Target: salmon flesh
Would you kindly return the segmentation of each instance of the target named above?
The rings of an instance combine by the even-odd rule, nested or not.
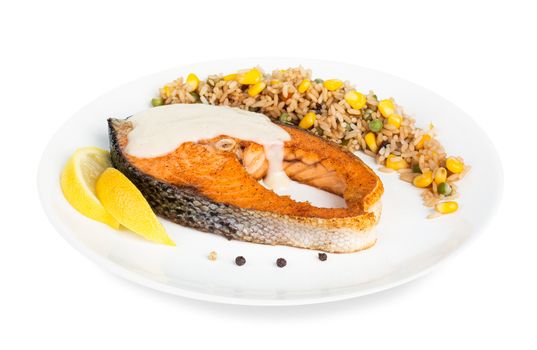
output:
[[[380,198],[383,193],[383,185],[375,173],[356,156],[342,149],[337,145],[296,127],[278,123],[292,138],[285,142],[283,167],[286,173],[292,180],[330,192],[343,197],[347,208],[318,208],[307,202],[296,202],[288,196],[281,196],[258,183],[266,174],[268,165],[263,146],[250,141],[237,139],[223,135],[214,139],[183,143],[171,153],[153,158],[140,158],[127,154],[128,135],[134,126],[128,120],[108,119],[112,164],[134,183],[148,201],[156,214],[178,224],[221,235],[229,239],[273,245],[285,245],[337,253],[347,253],[369,248],[375,244],[376,236],[373,229],[379,219],[381,210]]]

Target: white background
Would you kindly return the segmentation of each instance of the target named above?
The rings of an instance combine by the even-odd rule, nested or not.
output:
[[[205,2],[192,0],[185,2],[37,2],[13,2],[3,5],[0,14],[0,93],[3,103],[0,128],[1,155],[0,306],[0,349],[164,349],[168,348],[261,349],[399,348],[420,349],[491,348],[536,349],[537,304],[536,155],[533,146],[537,124],[536,11],[530,7],[532,1],[485,2],[457,1],[383,1],[351,2],[233,1]],[[459,254],[426,277],[395,289],[353,300],[313,306],[266,308],[228,306],[188,300],[155,292],[114,277],[75,251],[55,232],[39,206],[35,182],[38,161],[49,138],[74,112],[101,94],[138,77],[183,64],[214,59],[273,55],[306,57],[343,61],[391,73],[426,87],[452,101],[476,119],[494,141],[502,159],[505,175],[505,192],[499,212],[487,230]],[[471,140],[459,140],[469,147],[480,147]]]

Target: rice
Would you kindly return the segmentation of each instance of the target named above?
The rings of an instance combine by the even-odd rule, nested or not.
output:
[[[192,87],[181,77],[160,89],[160,96],[164,104],[183,103],[199,103],[235,107],[264,114],[275,119],[282,117],[281,122],[297,125],[308,112],[316,113],[316,119],[309,130],[314,134],[334,142],[352,152],[359,150],[376,159],[381,172],[396,172],[386,166],[386,159],[391,155],[394,161],[403,160],[408,163],[408,169],[399,172],[401,180],[411,182],[417,174],[410,171],[417,166],[421,172],[431,171],[434,175],[439,167],[446,167],[447,153],[436,137],[436,130],[431,123],[426,129],[417,127],[413,118],[406,113],[403,107],[390,98],[394,104],[396,113],[403,117],[399,126],[392,125],[379,111],[378,106],[380,101],[372,90],[366,96],[366,105],[360,109],[353,109],[345,99],[345,94],[355,88],[346,80],[342,87],[334,91],[329,91],[320,80],[313,80],[311,70],[300,67],[291,68],[284,70],[275,70],[271,73],[264,73],[260,67],[254,67],[263,74],[261,81],[267,85],[258,95],[250,96],[248,92],[249,85],[244,85],[233,79],[224,79],[223,74],[211,75],[205,80],[200,80],[198,85],[192,92]],[[454,198],[459,195],[453,183],[463,178],[470,169],[466,164],[463,171],[457,174],[448,171],[447,182],[454,191],[447,197],[438,193],[435,181],[421,193],[425,206],[431,207],[443,200]],[[378,151],[374,152],[368,148],[364,138],[370,131],[368,122],[374,119],[382,120],[383,128],[375,134]],[[310,87],[303,93],[298,92],[298,86],[306,79],[310,80]],[[247,69],[237,72],[241,74],[252,70]],[[462,158],[455,157],[462,162]]]

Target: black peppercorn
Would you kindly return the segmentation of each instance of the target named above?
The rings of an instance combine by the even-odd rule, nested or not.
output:
[[[318,256],[319,260],[324,261],[328,260],[327,259],[327,254],[325,253],[318,253]]]
[[[278,258],[276,262],[277,266],[281,268],[286,266],[287,263],[285,259],[283,258]]]
[[[246,263],[246,259],[242,256],[237,256],[239,257],[236,257],[235,261],[236,265],[241,266],[245,264]]]

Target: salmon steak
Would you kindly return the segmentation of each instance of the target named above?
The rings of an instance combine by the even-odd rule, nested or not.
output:
[[[113,166],[127,176],[143,194],[156,214],[175,223],[202,231],[218,234],[230,239],[272,245],[284,245],[336,253],[349,253],[369,248],[376,243],[375,227],[380,217],[383,186],[377,175],[355,155],[342,149],[336,144],[291,125],[269,122],[274,127],[287,136],[282,145],[281,168],[288,179],[335,194],[343,198],[346,208],[321,208],[306,202],[295,201],[290,196],[280,195],[263,185],[260,181],[266,179],[274,161],[267,152],[267,146],[251,139],[223,133],[214,137],[178,143],[166,151],[155,155],[128,151],[136,144],[135,132],[138,125],[135,117],[124,119],[108,119],[111,158]],[[156,138],[171,138],[153,131],[149,135]],[[159,130],[164,130],[173,137],[171,126]],[[151,109],[162,112],[166,106]],[[209,113],[213,110],[202,110],[198,113]]]

